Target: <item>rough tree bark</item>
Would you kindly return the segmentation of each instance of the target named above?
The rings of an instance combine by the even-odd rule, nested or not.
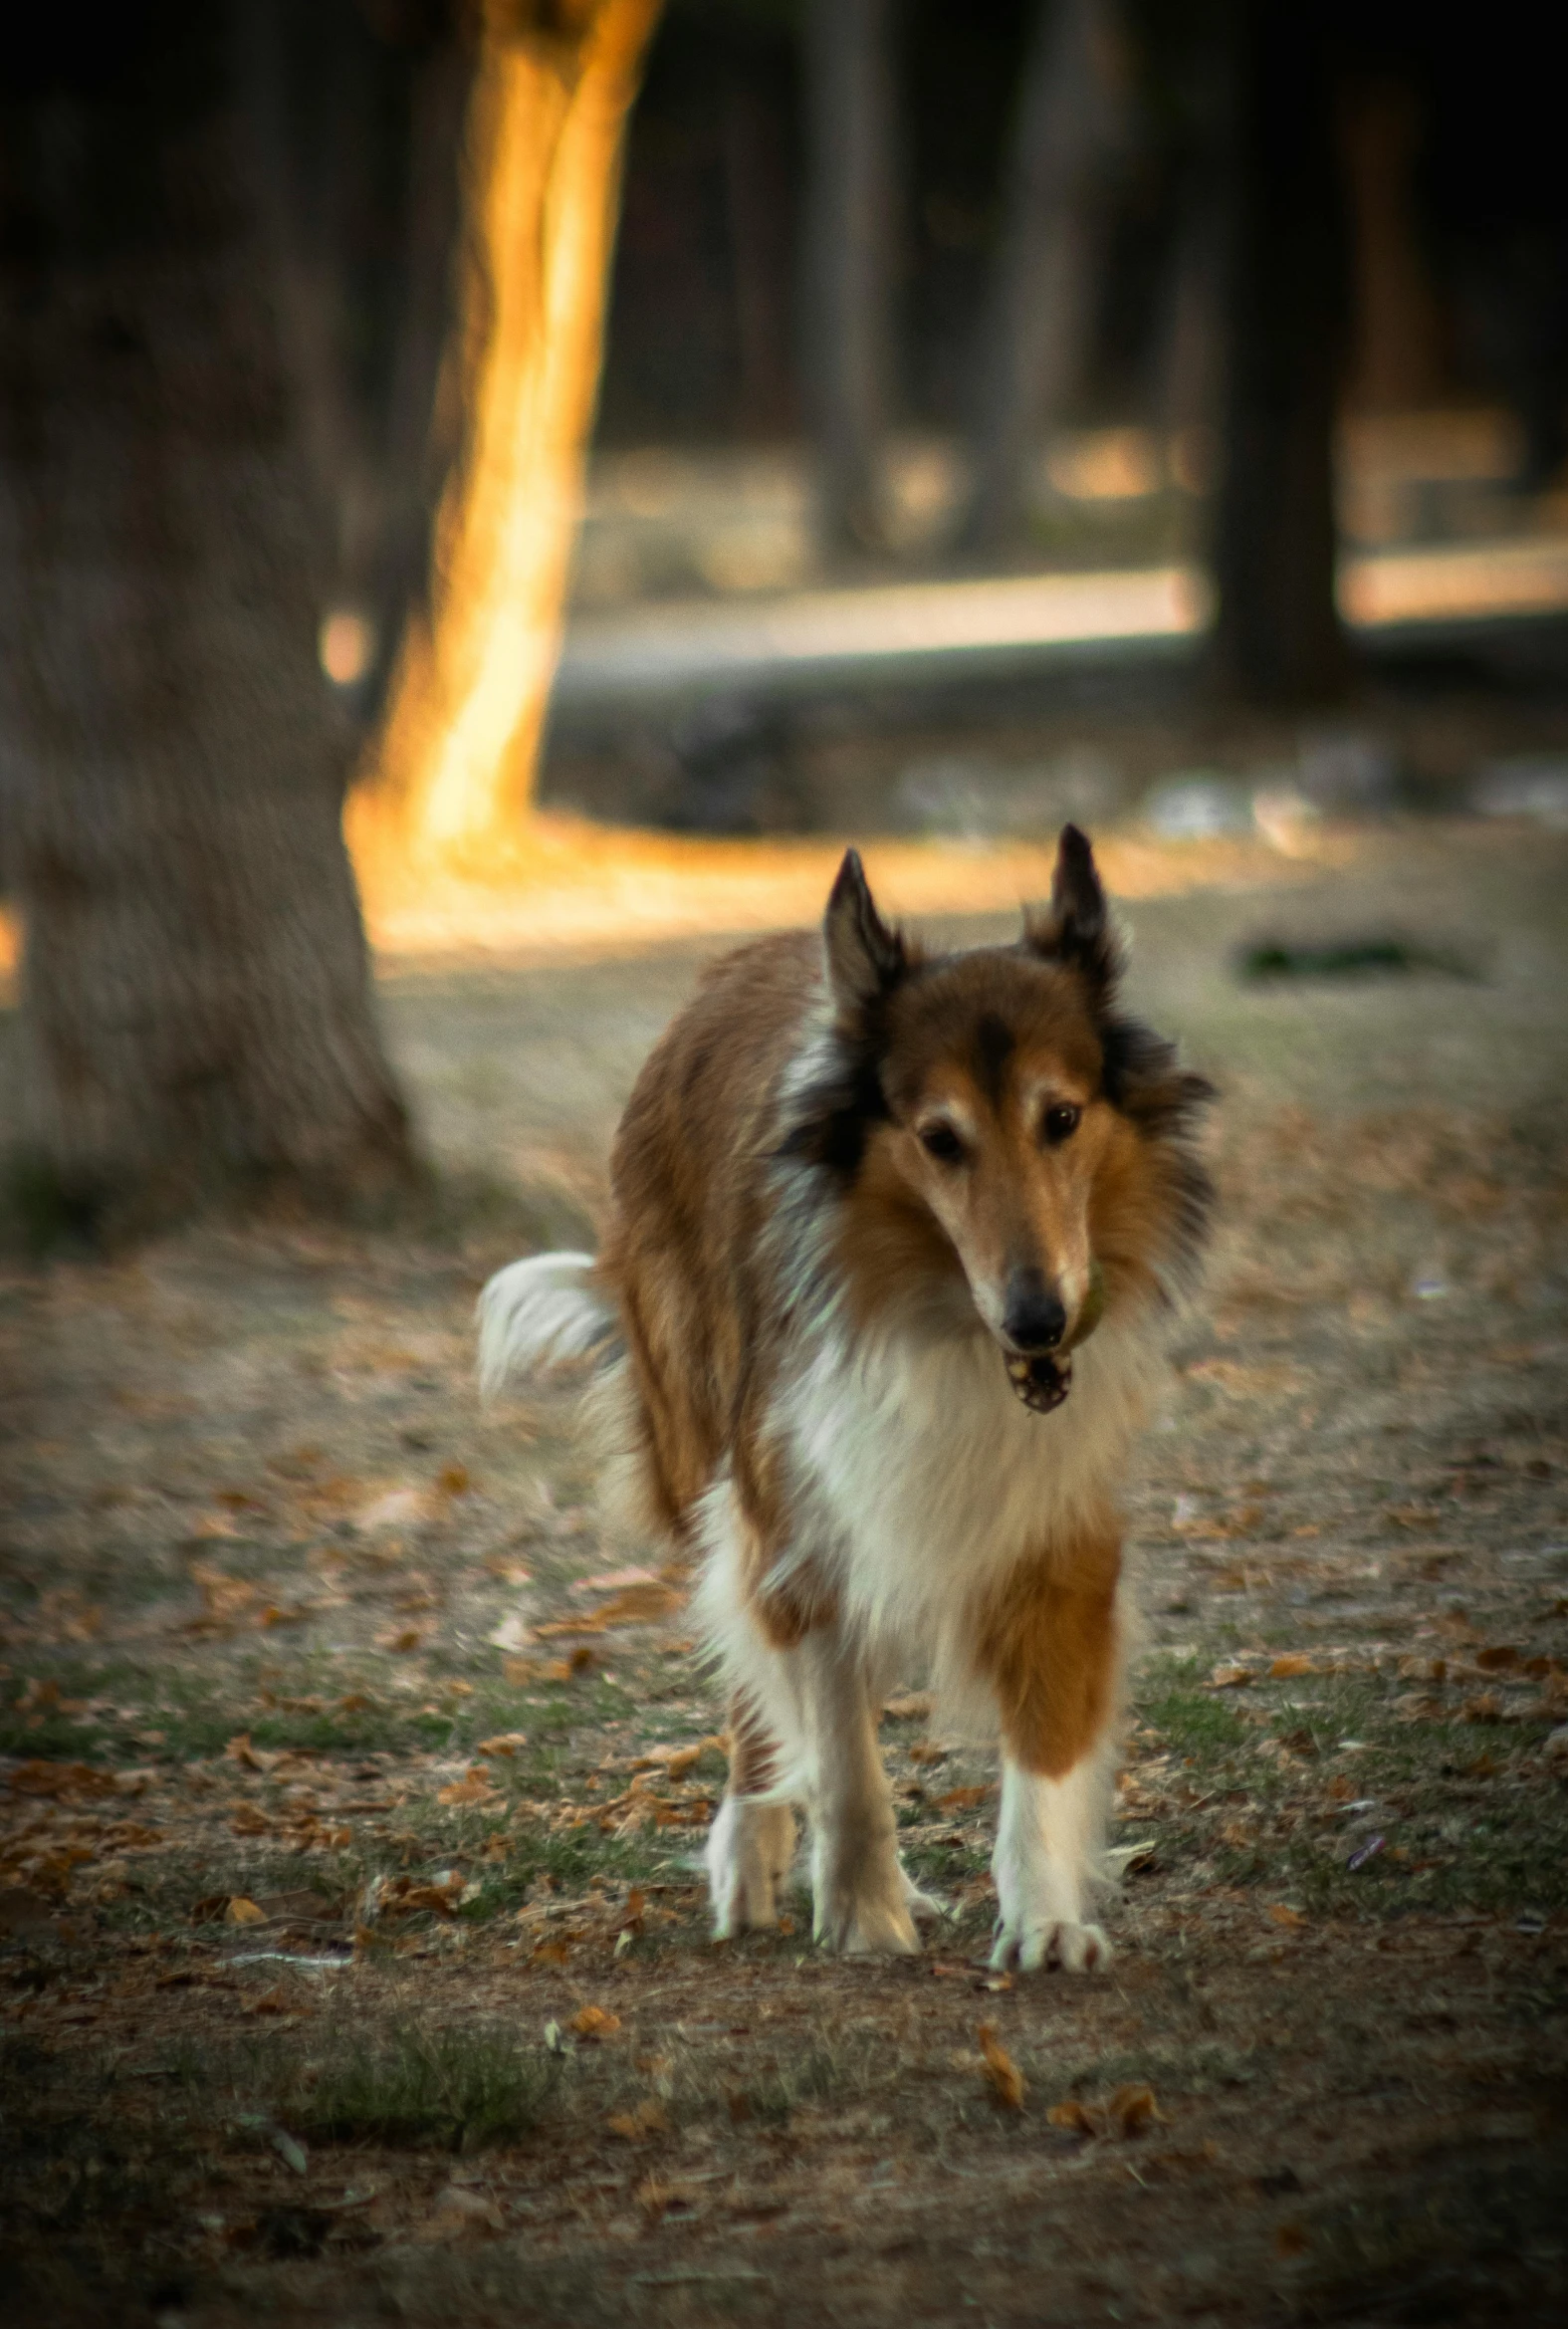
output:
[[[1211,657],[1220,687],[1245,701],[1284,702],[1327,699],[1345,684],[1350,659],[1335,600],[1334,440],[1347,338],[1346,240],[1337,150],[1333,83],[1320,10],[1239,0],[1222,442],[1213,554],[1219,607]]]
[[[804,368],[817,446],[819,527],[829,550],[865,553],[887,546],[879,471],[891,391],[894,166],[894,109],[891,66],[891,0],[808,0],[805,31],[808,136],[803,299]]]
[[[429,620],[410,626],[382,748],[379,793],[357,810],[356,844],[383,863],[389,850],[405,869],[440,863],[485,876],[513,862],[521,844],[561,621],[599,372],[609,263],[618,213],[624,125],[662,0],[486,0],[466,137],[466,279],[459,352],[465,437],[438,517]]]
[[[0,802],[4,872],[21,917],[22,1139],[71,1217],[85,1224],[184,1206],[215,1185],[283,1178],[324,1195],[402,1175],[410,1162],[405,1116],[374,1027],[363,934],[339,825],[345,752],[316,663],[320,549],[267,274],[259,204],[233,85],[234,20],[193,0],[105,11],[101,39],[37,27],[11,51],[0,93],[5,170],[0,216]]]
[[[1097,280],[1109,224],[1109,197],[1130,142],[1128,72],[1118,0],[1045,0],[1022,76],[1010,156],[1004,228],[982,326],[974,430],[974,486],[960,537],[971,550],[994,551],[1018,541],[1027,530],[1029,465],[1043,434],[1058,421],[1083,372]]]

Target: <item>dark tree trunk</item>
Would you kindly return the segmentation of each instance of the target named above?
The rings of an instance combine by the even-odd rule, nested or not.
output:
[[[1333,83],[1319,9],[1238,0],[1232,196],[1226,324],[1224,420],[1214,542],[1218,612],[1213,648],[1215,674],[1226,691],[1257,703],[1329,699],[1345,685],[1350,660],[1335,601],[1334,440],[1347,337],[1346,241],[1336,147]]]
[[[327,1195],[403,1174],[410,1163],[405,1117],[374,1027],[363,932],[339,824],[346,748],[318,669],[316,636],[324,550],[284,361],[244,110],[234,103],[232,19],[194,3],[124,9],[105,45],[33,36],[28,86],[16,68],[0,96],[5,172],[0,227],[0,789],[6,879],[22,916],[22,1122],[25,1144],[76,1216],[128,1218],[185,1205],[215,1185],[283,1179]]]
[[[456,322],[454,255],[459,225],[462,129],[473,77],[474,49],[444,5],[373,10],[331,0],[238,0],[247,119],[257,153],[283,335],[318,502],[330,522],[330,560],[322,581],[327,603],[353,627],[341,638],[336,663],[344,708],[367,724],[380,710],[406,615],[424,599],[433,519],[458,434],[456,411],[437,412],[438,373]]]
[[[820,526],[828,548],[842,551],[877,551],[886,545],[879,464],[890,405],[894,118],[890,47],[892,0],[809,0],[805,29],[809,145],[805,235],[805,365],[818,449]]]
[[[1009,163],[1006,218],[983,323],[974,430],[975,482],[962,536],[976,550],[1002,549],[1023,537],[1027,527],[1030,464],[1044,433],[1059,420],[1083,373],[1099,272],[1109,228],[1109,199],[1130,139],[1126,61],[1115,0],[1045,0],[1022,74]]]

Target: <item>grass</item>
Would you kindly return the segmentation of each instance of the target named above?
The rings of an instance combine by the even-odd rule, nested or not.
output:
[[[522,2045],[509,2025],[479,2023],[432,2029],[404,2021],[368,2037],[348,2032],[336,2033],[307,2060],[285,2057],[263,2081],[263,2094],[272,2113],[289,2132],[308,2141],[337,2143],[373,2142],[399,2146],[428,2145],[465,2152],[533,2133],[546,2115],[560,2079],[561,2062],[543,2047]]]

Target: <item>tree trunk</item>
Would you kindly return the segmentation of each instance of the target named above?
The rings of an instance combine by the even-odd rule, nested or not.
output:
[[[890,48],[892,0],[810,0],[805,17],[808,137],[803,326],[805,369],[817,440],[819,525],[825,545],[832,551],[876,552],[887,544],[879,462],[889,413],[892,361],[894,112]]]
[[[1117,0],[1045,0],[1023,75],[1010,159],[1005,224],[982,331],[975,428],[975,483],[961,538],[973,550],[997,550],[1022,539],[1027,528],[1030,463],[1043,435],[1060,420],[1084,370],[1097,280],[1109,224],[1108,197],[1130,137],[1127,70]]]
[[[318,503],[332,523],[322,657],[346,710],[366,726],[380,714],[407,612],[425,601],[432,518],[454,446],[436,419],[441,360],[450,339],[460,149],[473,53],[444,6],[364,9],[343,0],[239,0],[243,79],[252,133],[259,152],[282,320]]]
[[[403,1174],[410,1162],[405,1117],[374,1028],[363,934],[339,825],[344,753],[316,660],[321,551],[266,273],[266,238],[231,72],[235,50],[221,9],[128,9],[103,55],[61,36],[34,40],[35,80],[0,97],[7,175],[0,230],[0,766],[5,871],[21,915],[22,1137],[68,1216],[84,1225],[179,1208],[217,1184],[284,1179],[326,1195]]]
[[[1218,614],[1212,652],[1215,675],[1226,692],[1255,702],[1305,702],[1333,697],[1345,684],[1350,662],[1335,600],[1334,439],[1346,340],[1346,252],[1336,148],[1333,88],[1319,12],[1243,0],[1239,12],[1232,224],[1226,326],[1226,390],[1214,546]]]
[[[487,9],[466,136],[466,277],[460,356],[466,437],[437,522],[431,616],[409,630],[382,749],[380,795],[356,804],[354,830],[371,854],[391,843],[406,871],[437,862],[485,875],[516,861],[557,657],[600,363],[605,294],[618,206],[624,125],[661,0],[579,0],[575,8],[494,0]]]

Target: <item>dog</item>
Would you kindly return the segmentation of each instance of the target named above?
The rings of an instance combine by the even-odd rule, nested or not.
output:
[[[1026,914],[1016,943],[941,954],[880,918],[856,852],[843,857],[821,928],[747,945],[717,963],[649,1055],[621,1120],[612,1155],[612,1215],[601,1253],[538,1255],[499,1272],[480,1297],[480,1379],[492,1391],[509,1375],[592,1356],[642,1515],[697,1566],[696,1607],[728,1690],[731,1770],[705,1852],[717,1936],[773,1925],[794,1856],[796,1807],[808,1818],[815,1939],[837,1952],[914,1952],[916,1916],[938,1912],[903,1871],[876,1726],[893,1677],[923,1668],[947,1720],[1001,1743],[995,1967],[1104,1968],[1111,1946],[1090,1912],[1099,1883],[1130,1618],[1116,1493],[1160,1360],[1160,1316],[1191,1279],[1212,1203],[1197,1130],[1214,1088],[1117,1002],[1122,958],[1088,840],[1070,824],[1061,831],[1048,907]]]

